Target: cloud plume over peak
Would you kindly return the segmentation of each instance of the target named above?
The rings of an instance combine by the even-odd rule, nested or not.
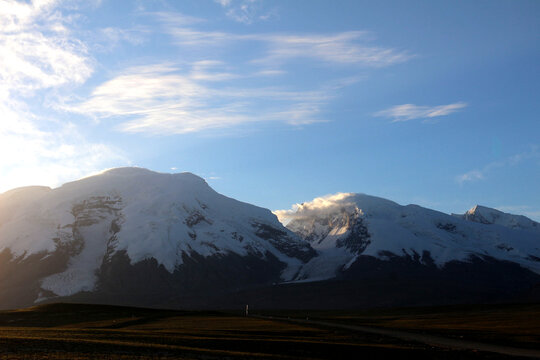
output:
[[[331,214],[338,213],[342,211],[349,211],[356,208],[356,204],[353,198],[356,194],[352,193],[339,193],[335,194],[318,197],[308,202],[294,204],[289,210],[275,210],[273,212],[284,225],[296,219],[309,218],[318,218],[325,217]]]

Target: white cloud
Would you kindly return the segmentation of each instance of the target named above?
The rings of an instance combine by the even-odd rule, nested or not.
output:
[[[201,31],[184,27],[178,27],[174,25],[165,24],[165,32],[172,36],[176,45],[187,46],[214,48],[223,46],[235,41],[246,40],[244,35],[239,35],[217,31]]]
[[[461,184],[465,182],[480,180],[484,179],[484,174],[482,171],[478,170],[472,170],[468,172],[460,175],[456,177],[456,181]]]
[[[426,119],[448,115],[466,107],[468,103],[461,102],[451,104],[435,106],[420,106],[412,104],[406,104],[394,106],[388,109],[377,112],[374,116],[391,118],[393,122],[409,121],[415,119]]]
[[[271,17],[272,12],[261,14],[262,10],[262,0],[215,0],[215,2],[221,5],[225,10],[226,15],[231,19],[238,22],[246,24],[250,24],[257,20],[266,20],[270,15]]]
[[[94,46],[100,50],[104,49],[110,51],[123,42],[126,42],[132,45],[141,45],[147,41],[147,35],[149,34],[150,30],[145,27],[139,26],[127,29],[113,27],[108,27],[100,29],[96,37],[96,43]]]
[[[209,69],[221,66],[220,62],[207,61],[193,63],[190,71],[183,72],[172,64],[161,64],[127,69],[124,73],[102,84],[95,89],[87,100],[68,109],[102,119],[120,119],[119,130],[133,133],[140,132],[154,134],[180,134],[220,128],[233,127],[247,123],[275,121],[296,125],[303,125],[323,121],[319,116],[322,107],[333,95],[324,90],[312,91],[293,91],[276,88],[240,88],[217,86],[209,87],[208,83],[224,81],[236,75]]]
[[[84,44],[80,41],[71,37],[60,15],[53,11],[57,1],[35,1],[31,3],[23,3],[16,1],[0,0],[0,65],[0,81],[5,92],[11,93],[15,92],[28,95],[37,89],[54,87],[71,83],[82,83],[92,74],[92,63],[87,54],[87,50]]]
[[[257,33],[237,34],[220,31],[199,30],[206,24],[202,19],[190,18],[180,14],[150,13],[162,24],[161,31],[170,35],[177,46],[186,48],[187,59],[192,54],[195,59],[181,64],[155,64],[127,70],[97,87],[86,101],[75,105],[71,110],[92,115],[97,119],[108,119],[119,122],[118,129],[125,132],[137,132],[155,134],[180,134],[215,129],[236,128],[242,124],[275,121],[296,125],[305,125],[328,120],[321,116],[323,107],[336,95],[338,90],[359,81],[359,77],[318,85],[315,90],[291,90],[291,83],[285,82],[279,87],[246,86],[246,79],[252,77],[276,77],[288,73],[282,68],[285,62],[297,59],[307,59],[328,65],[359,65],[375,67],[386,66],[408,60],[412,56],[404,51],[367,44],[368,40],[365,33],[356,31],[328,34],[311,34]],[[252,45],[253,50],[234,64],[214,60],[220,51]],[[221,6],[234,8],[239,2],[231,1],[217,1]]]
[[[300,204],[294,204],[290,210],[275,210],[273,212],[283,224],[287,224],[293,220],[298,219],[323,217],[341,211],[356,207],[355,202],[348,199],[355,195],[352,193],[336,193],[338,194],[327,195],[322,197],[318,197],[309,202],[305,202]]]
[[[318,34],[304,35],[282,34],[252,35],[253,39],[266,42],[268,45],[268,52],[266,56],[255,61],[263,63],[273,63],[298,58],[310,58],[329,63],[348,64],[357,64],[377,67],[390,65],[403,62],[410,59],[413,56],[406,52],[384,47],[368,45],[366,37],[367,33],[359,31],[350,31],[334,34]]]
[[[230,6],[232,2],[232,0],[216,0],[214,1],[224,7]]]
[[[160,21],[168,26],[184,26],[202,23],[206,21],[202,18],[185,15],[181,13],[168,11],[166,12],[148,12],[142,11],[141,14],[146,16],[147,15],[154,16]]]
[[[524,161],[531,159],[540,159],[540,152],[538,146],[532,146],[529,150],[522,153],[516,154],[500,160],[489,163],[481,168],[472,170],[460,175],[456,176],[455,180],[461,185],[468,182],[483,180],[487,178],[487,174],[496,169],[503,168],[510,166],[516,165]]]
[[[40,96],[44,90],[57,90],[65,86],[77,85],[86,81],[93,72],[93,60],[88,56],[87,48],[83,42],[73,36],[67,26],[69,21],[57,10],[58,1],[47,0],[27,2],[0,0],[0,113],[2,117],[0,124],[0,150],[3,155],[0,159],[0,192],[14,187],[39,184],[53,186],[103,167],[106,164],[125,161],[118,151],[103,144],[88,142],[73,123],[63,123],[49,119],[31,112],[25,103],[30,103],[37,109],[41,104]]]
[[[327,63],[347,65],[359,65],[377,67],[382,67],[404,62],[415,56],[409,52],[387,47],[371,45],[368,39],[368,33],[360,31],[351,31],[332,34],[312,34],[250,33],[241,35],[218,31],[203,31],[167,23],[165,27],[166,32],[173,36],[177,45],[201,48],[207,47],[214,49],[240,42],[252,42],[264,45],[264,53],[251,61],[256,64],[265,65],[274,65],[295,59],[310,59]]]
[[[91,172],[99,170],[108,165],[124,164],[128,161],[118,150],[106,145],[86,141],[82,135],[73,124],[65,124],[57,126],[51,131],[42,130],[35,123],[35,115],[25,112],[24,109],[1,104],[0,109],[2,116],[2,122],[0,122],[0,151],[3,155],[0,159],[0,193],[15,187],[30,185],[41,185],[56,186],[66,181],[81,177]]]

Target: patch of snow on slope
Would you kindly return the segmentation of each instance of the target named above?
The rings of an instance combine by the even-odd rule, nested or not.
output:
[[[107,247],[107,241],[110,237],[110,221],[102,221],[90,226],[81,228],[80,235],[83,239],[95,239],[101,242],[100,244],[84,244],[81,252],[70,259],[68,267],[64,272],[52,275],[42,280],[41,288],[51,291],[60,296],[67,296],[82,291],[91,291],[95,289],[97,278],[96,272],[100,266],[106,253]]]

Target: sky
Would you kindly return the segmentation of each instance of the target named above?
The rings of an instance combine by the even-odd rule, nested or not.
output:
[[[355,192],[384,197],[402,204],[417,204],[449,213],[462,213],[477,203],[540,220],[540,2],[534,0],[438,1],[203,0],[191,1],[143,0],[42,0],[28,1],[0,0],[0,192],[26,185],[58,186],[111,167],[138,166],[161,172],[191,172],[205,178],[215,190],[227,196],[275,210],[337,192]]]

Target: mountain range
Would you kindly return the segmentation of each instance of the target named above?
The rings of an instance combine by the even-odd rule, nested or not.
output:
[[[523,216],[510,214],[478,205],[461,215],[449,215],[415,205],[403,206],[389,200],[363,194],[341,193],[297,205],[294,210],[274,212],[217,194],[202,178],[190,173],[162,174],[139,168],[117,168],[52,189],[47,187],[28,187],[11,190],[0,195],[0,308],[14,308],[47,302],[67,301],[178,308],[233,308],[249,302],[257,307],[288,308],[354,308],[384,306],[442,304],[470,302],[523,301],[540,299],[540,224]]]

